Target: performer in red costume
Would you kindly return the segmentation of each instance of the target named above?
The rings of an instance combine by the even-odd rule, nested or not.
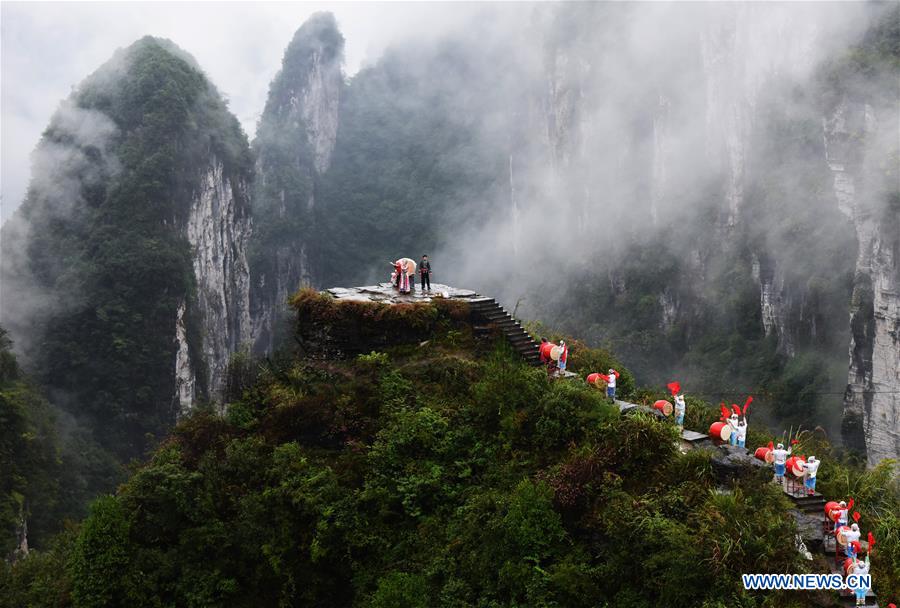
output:
[[[619,372],[611,368],[610,367],[608,375],[600,374],[600,378],[604,380],[607,384],[607,397],[614,400],[616,395],[616,381],[620,376]]]

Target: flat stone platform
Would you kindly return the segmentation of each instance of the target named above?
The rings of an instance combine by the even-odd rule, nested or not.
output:
[[[426,303],[439,298],[449,299],[470,302],[476,302],[490,299],[470,290],[462,289],[434,282],[430,291],[420,291],[418,284],[413,288],[409,294],[402,294],[394,288],[393,283],[380,283],[380,284],[358,287],[336,287],[325,290],[329,294],[338,300],[366,302],[380,302],[389,304],[398,303]]]
[[[709,439],[709,436],[705,434],[689,430],[684,429],[682,432],[682,439],[689,442],[694,442],[701,441]]]

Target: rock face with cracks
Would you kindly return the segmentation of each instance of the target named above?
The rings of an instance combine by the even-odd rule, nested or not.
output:
[[[253,145],[257,155],[257,179],[254,201],[254,232],[251,260],[253,283],[251,294],[253,349],[260,353],[271,352],[275,344],[275,329],[286,310],[288,298],[301,286],[316,286],[320,272],[319,240],[323,237],[316,230],[316,216],[319,212],[317,195],[320,178],[329,168],[337,134],[339,105],[343,83],[342,65],[344,40],[331,13],[317,13],[298,30],[285,52],[281,70],[271,84],[268,98]]]

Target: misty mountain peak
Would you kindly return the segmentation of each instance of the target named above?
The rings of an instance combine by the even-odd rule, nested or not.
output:
[[[344,38],[340,32],[335,18],[331,12],[318,12],[309,17],[305,23],[297,30],[285,53],[284,60],[286,64],[290,58],[298,58],[311,52],[321,52],[324,58],[329,60],[340,59],[342,55],[344,46]]]
[[[257,278],[256,290],[251,294],[251,307],[258,322],[254,332],[254,342],[261,351],[271,350],[276,312],[298,285],[314,283],[310,259],[316,256],[315,233],[315,213],[319,178],[329,169],[337,137],[340,100],[344,85],[342,69],[344,40],[331,13],[316,13],[299,28],[285,52],[281,69],[272,82],[253,146],[257,153],[257,179],[254,200],[256,254],[250,259]]]
[[[336,103],[342,81],[341,65],[343,60],[344,40],[331,13],[320,12],[313,15],[298,29],[285,51],[281,69],[272,82],[262,122],[273,119],[280,123],[279,128],[306,126],[310,140],[316,149],[316,169],[322,172],[330,155],[328,140],[333,140],[333,133],[326,127],[322,133],[323,111]]]

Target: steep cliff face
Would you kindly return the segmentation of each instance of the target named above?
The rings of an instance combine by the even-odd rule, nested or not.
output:
[[[148,435],[160,434],[169,428],[177,415],[200,401],[218,397],[229,356],[249,335],[249,279],[244,250],[249,233],[248,196],[253,167],[246,138],[218,94],[189,56],[169,42],[148,37],[121,51],[80,85],[56,114],[36,150],[30,191],[17,217],[4,228],[2,313],[32,368],[55,402],[79,418],[86,418],[103,444],[124,457],[140,454]]]
[[[251,296],[253,327],[251,332],[255,351],[268,353],[273,347],[275,326],[286,307],[287,299],[300,285],[316,285],[320,235],[316,231],[317,190],[320,177],[329,167],[337,133],[339,104],[343,80],[341,68],[344,42],[331,13],[320,13],[311,17],[296,33],[285,53],[281,70],[272,83],[253,147],[257,154],[257,185],[254,198],[254,235],[251,247],[253,286]]]
[[[515,149],[519,173],[531,182],[510,184],[512,232],[543,247],[515,256],[522,280],[508,282],[508,302],[521,297],[522,282],[534,282],[527,313],[542,317],[616,345],[647,381],[676,372],[711,390],[721,386],[723,371],[735,385],[772,390],[783,415],[836,427],[840,398],[817,394],[842,390],[835,368],[846,353],[846,316],[856,239],[839,209],[842,192],[834,192],[821,131],[821,112],[815,75],[831,41],[824,33],[846,18],[789,5],[765,10],[749,5],[635,6],[563,6],[540,25],[544,55],[535,95],[544,110],[537,121],[521,121],[531,135],[511,139],[530,142]],[[647,23],[679,23],[647,42]]]
[[[249,184],[248,176],[229,174],[221,160],[212,155],[190,203],[190,209],[185,229],[185,235],[192,248],[197,304],[199,312],[205,380],[212,398],[218,399],[224,386],[225,373],[230,356],[250,341],[249,293],[249,270],[246,255],[247,242],[250,236],[250,220],[247,207]],[[185,392],[179,388],[179,403],[183,409],[192,405],[192,401],[185,398]],[[182,325],[183,307],[179,307],[177,327]],[[182,349],[180,334],[177,328],[176,334],[180,353]],[[179,354],[177,365],[183,360]]]
[[[829,163],[834,175],[834,187],[856,231],[859,244],[856,260],[856,273],[850,309],[850,369],[844,405],[843,434],[847,444],[866,453],[870,465],[900,455],[900,255],[900,188],[890,191],[890,179],[897,180],[897,169],[888,167],[888,190],[882,172],[872,169],[882,164],[876,161],[898,154],[895,141],[891,151],[890,134],[898,131],[895,108],[884,108],[885,113],[879,113],[867,102],[843,98],[831,114],[823,120]]]
[[[900,7],[894,6],[872,23],[861,40],[827,68],[826,108],[822,121],[827,161],[833,177],[833,188],[841,211],[855,230],[858,242],[850,312],[849,376],[845,394],[842,427],[845,443],[866,454],[869,463],[874,464],[885,458],[900,458],[900,254],[900,144],[896,135],[900,129]]]
[[[855,412],[861,394],[864,405],[867,400],[869,407],[863,409],[863,424],[867,457],[870,464],[875,464],[883,458],[900,458],[900,219],[900,192],[894,197],[885,217],[876,222],[871,243],[871,268],[873,330],[870,342],[851,346],[871,349],[870,367],[866,369],[864,357],[859,366],[854,358],[851,364],[847,403],[848,413]],[[860,268],[860,275],[866,271]]]

